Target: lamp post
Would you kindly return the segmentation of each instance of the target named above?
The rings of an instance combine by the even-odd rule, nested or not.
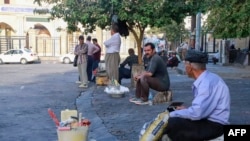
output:
[[[195,43],[195,48],[196,50],[200,50],[201,48],[199,47],[201,47],[200,43],[200,39],[201,25],[201,12],[198,12],[196,16],[196,28],[195,32],[196,30]]]

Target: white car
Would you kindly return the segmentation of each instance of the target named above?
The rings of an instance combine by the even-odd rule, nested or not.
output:
[[[73,63],[74,59],[75,56],[73,52],[69,52],[71,53],[68,53],[64,55],[60,56],[59,60],[61,63],[68,64]]]
[[[66,64],[68,64],[73,63],[74,59],[75,56],[73,52],[69,52],[71,53],[68,53],[64,55],[60,56],[59,61],[60,62]],[[99,59],[104,60],[105,54],[101,53],[101,58]]]
[[[36,53],[34,53],[30,50],[26,48],[22,48],[24,49],[12,49],[7,51],[7,52],[0,54],[0,64],[9,63],[17,63],[26,64],[32,62],[38,61],[39,59]]]

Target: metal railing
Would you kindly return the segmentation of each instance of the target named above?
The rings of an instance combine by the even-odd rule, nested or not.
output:
[[[50,56],[48,57],[60,56],[61,54],[65,54],[72,51],[75,46],[77,43],[78,42],[74,41],[71,35],[68,35],[67,37],[63,42],[61,37],[43,37],[37,36],[34,41],[32,41],[35,45],[34,47],[29,45],[29,37],[23,36],[0,36],[0,53],[6,52],[7,50],[12,49],[17,49],[26,47],[27,48],[31,49],[37,53],[39,57],[40,56]],[[62,47],[62,42],[67,44],[64,44]]]

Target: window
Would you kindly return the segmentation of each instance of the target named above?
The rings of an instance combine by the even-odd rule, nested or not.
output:
[[[14,51],[12,50],[9,51],[5,53],[5,55],[9,55],[13,54]]]
[[[10,4],[10,0],[4,0],[4,4]]]

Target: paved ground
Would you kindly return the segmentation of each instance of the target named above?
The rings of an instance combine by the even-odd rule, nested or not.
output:
[[[85,92],[78,98],[79,102],[77,105],[78,109],[84,113],[88,117],[92,120],[92,124],[90,129],[89,138],[94,140],[101,141],[134,141],[138,140],[139,131],[144,123],[152,119],[160,112],[164,111],[169,103],[150,106],[149,105],[139,106],[129,102],[128,98],[134,95],[134,88],[123,98],[111,98],[103,91],[105,87],[98,86],[94,86],[93,89]],[[232,99],[230,120],[231,124],[250,124],[250,102],[249,104],[250,97],[249,93],[250,89],[250,77],[249,70],[245,68],[246,69],[240,69],[235,67],[229,66],[222,66],[218,65],[208,64],[208,70],[218,73],[224,78],[230,89]],[[183,101],[188,107],[193,97],[191,93],[191,87],[193,80],[189,78],[185,75],[180,75],[178,72],[182,71],[183,74],[184,68],[181,64],[177,70],[169,69],[169,71],[171,82],[171,89],[173,90],[174,96],[173,101]],[[126,80],[121,83],[126,86],[130,87],[130,80]],[[238,77],[240,73],[243,77]]]
[[[44,64],[29,64],[25,65],[17,64],[10,64],[0,65],[0,136],[0,141],[57,141],[56,127],[52,120],[49,116],[47,110],[48,108],[52,108],[56,114],[60,119],[60,111],[67,108],[70,109],[76,109],[76,100],[82,91],[82,89],[79,89],[75,83],[77,76],[77,70],[71,65],[57,64],[52,63]]]
[[[138,140],[138,135],[141,128],[144,123],[154,118],[160,112],[166,110],[167,104],[162,104],[150,106],[147,105],[143,106],[134,105],[127,100],[134,95],[134,89],[131,88],[129,93],[126,94],[124,98],[111,98],[103,91],[105,87],[97,86],[91,82],[90,88],[86,90],[78,88],[78,85],[74,83],[78,76],[77,70],[71,65],[59,64],[56,62],[47,62],[49,63],[23,65],[17,64],[13,64],[0,65],[0,141],[57,141],[57,136],[54,123],[47,113],[47,108],[52,108],[58,117],[60,117],[60,111],[66,108],[75,109],[83,113],[83,116],[90,119],[92,123],[90,127],[89,137],[90,141],[134,141]],[[233,67],[226,67],[209,65],[208,69],[212,71],[217,70],[223,72],[229,69],[230,76],[224,75],[225,81],[229,86],[232,98],[232,110],[230,120],[231,124],[250,124],[250,98],[249,94],[250,88],[250,77],[246,75],[249,71],[248,69],[240,69]],[[188,106],[192,100],[191,87],[193,80],[177,73],[177,70],[183,69],[180,64],[180,68],[176,70],[169,69],[171,84],[171,88],[174,94],[174,101],[183,101]],[[232,78],[233,73],[239,75],[239,71],[246,76],[241,78],[237,77]],[[122,84],[129,87],[130,79],[122,81]]]

